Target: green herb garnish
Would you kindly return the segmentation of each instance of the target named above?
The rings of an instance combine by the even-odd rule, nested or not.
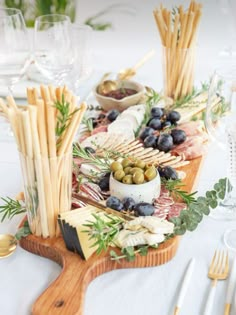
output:
[[[28,221],[25,221],[22,227],[16,232],[15,237],[18,241],[19,240],[23,237],[25,237],[31,234],[32,234],[30,229]]]
[[[59,100],[55,101],[54,105],[58,112],[57,117],[57,121],[55,131],[57,138],[57,145],[59,146],[61,142],[63,136],[70,123],[72,117],[78,110],[79,109],[75,109],[71,114],[70,109],[70,103],[65,101],[64,94],[62,94],[62,99],[60,102]]]
[[[87,131],[92,132],[94,128],[93,127],[93,120],[92,118],[88,118],[84,117],[82,120],[82,123],[86,126],[87,130]]]
[[[95,214],[92,214],[95,219],[95,221],[87,221],[88,223],[86,224],[82,224],[90,229],[82,231],[85,232],[89,234],[90,235],[90,239],[95,239],[95,243],[91,246],[98,246],[97,250],[97,254],[99,254],[103,251],[106,251],[110,245],[114,244],[114,240],[116,236],[120,230],[124,221],[122,218],[113,216],[106,214],[105,215],[106,219],[104,219],[99,216]]]
[[[144,117],[142,122],[138,128],[135,133],[135,137],[137,137],[139,135],[141,128],[147,124],[151,116],[151,110],[153,106],[159,103],[161,99],[161,95],[156,91],[153,89],[149,87],[146,87],[147,92],[146,95],[146,101],[145,112]]]
[[[0,207],[0,212],[2,215],[1,222],[3,222],[6,218],[11,219],[16,215],[27,212],[26,211],[26,209],[25,205],[24,205],[17,200],[15,200],[9,197],[5,197],[7,198],[1,198],[4,202],[5,204],[1,206]]]
[[[211,209],[215,209],[218,205],[220,200],[224,199],[226,191],[227,186],[229,191],[233,188],[229,184],[227,179],[225,178],[220,180],[214,185],[214,189],[210,191],[207,191],[204,197],[197,197],[193,202],[189,203],[186,210],[182,210],[179,217],[174,217],[169,220],[174,223],[175,227],[174,231],[175,235],[183,235],[187,230],[192,231],[196,229],[198,225],[201,221],[204,215],[209,215]]]
[[[196,192],[190,193],[189,193],[186,191],[182,190],[182,187],[185,186],[181,181],[180,179],[174,180],[170,180],[172,179],[167,180],[164,178],[162,178],[161,181],[162,183],[165,187],[172,195],[174,198],[179,199],[180,199],[187,204],[189,204],[195,201],[194,194],[195,196]]]
[[[81,147],[78,143],[73,145],[73,157],[81,158],[85,161],[83,162],[96,166],[94,167],[98,167],[101,172],[110,172],[110,167],[109,156],[107,155],[103,157],[99,157],[96,155],[92,154],[88,152],[82,147]]]

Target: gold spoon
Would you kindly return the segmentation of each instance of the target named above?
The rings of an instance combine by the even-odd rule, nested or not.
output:
[[[100,94],[105,94],[109,93],[109,92],[117,89],[117,82],[113,80],[106,80],[104,81],[98,85],[97,92]]]
[[[0,234],[0,258],[8,257],[9,256],[15,251],[17,244],[17,242],[14,236],[10,234]]]
[[[134,76],[139,68],[145,63],[155,54],[155,50],[153,49],[150,51],[139,61],[131,68],[126,68],[122,70],[118,73],[117,77],[119,80],[123,80],[127,79],[127,80]]]

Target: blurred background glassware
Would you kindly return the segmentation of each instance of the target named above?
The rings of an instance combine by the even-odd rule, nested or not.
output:
[[[92,73],[93,69],[92,52],[92,44],[91,46],[92,38],[92,33],[93,35],[92,29],[90,26],[78,23],[73,23],[71,29],[71,35],[72,43],[74,54],[74,62],[72,71],[68,75],[68,79],[71,88],[76,94],[80,94],[79,90],[81,89],[81,83],[89,78]]]
[[[34,31],[34,43],[33,47],[34,51],[34,58],[36,66],[41,73],[52,83],[59,86],[60,85],[67,84],[68,75],[71,71],[73,67],[74,61],[74,51],[72,47],[71,32],[71,22],[69,17],[64,15],[56,14],[51,14],[38,17],[35,22]]]
[[[236,54],[236,21],[235,17],[236,13],[236,1],[234,0],[217,0],[217,3],[221,17],[220,18],[221,22],[224,27],[225,39],[224,45],[222,50],[219,51],[219,58],[223,58],[223,63],[225,58],[229,58],[235,56]]]
[[[236,220],[236,73],[235,68],[225,68],[220,73],[219,68],[212,78],[210,86],[207,106],[206,108],[205,123],[207,130],[212,139],[215,140],[221,149],[225,149],[227,154],[226,171],[227,181],[225,198],[224,199],[217,208],[212,211],[211,216],[216,219],[229,220]],[[228,248],[236,250],[236,229],[226,230],[224,237],[225,244]]]
[[[8,87],[9,94],[12,95],[12,90],[15,84],[24,76],[29,65],[31,60],[30,56],[31,54],[30,48],[30,44],[27,31],[23,17],[20,10],[14,9],[0,8],[0,84]],[[12,138],[6,121],[3,117],[0,117],[0,129],[1,127],[0,136],[0,140],[8,141]]]
[[[211,138],[218,144],[220,148],[226,150],[227,154],[226,176],[229,179],[225,198],[218,208],[212,212],[211,217],[219,219],[236,219],[236,71],[234,76],[232,72],[229,72],[222,75],[216,72],[212,77],[209,89],[208,100],[206,109],[205,122],[206,128]]]

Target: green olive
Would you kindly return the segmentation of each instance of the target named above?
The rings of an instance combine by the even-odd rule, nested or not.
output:
[[[144,174],[142,172],[138,171],[136,171],[133,175],[133,182],[136,184],[143,184],[144,182]]]
[[[144,161],[138,160],[135,162],[135,167],[137,167],[143,169],[145,168],[146,164]]]
[[[144,174],[145,175],[145,179],[148,181],[150,181],[156,177],[157,173],[156,168],[153,166],[152,166],[146,170]]]
[[[114,178],[119,181],[121,181],[124,176],[125,176],[125,172],[122,170],[117,170],[114,174]]]
[[[132,167],[129,173],[132,175],[136,172],[144,173],[143,172],[145,171],[142,169],[137,167],[133,167],[133,169]]]
[[[124,170],[125,174],[129,174],[129,173],[132,168],[131,166],[127,166],[129,167],[125,167]]]
[[[112,172],[116,172],[118,170],[123,170],[123,168],[120,162],[116,161],[115,161],[111,163],[110,167],[112,171]]]
[[[123,183],[126,184],[133,184],[132,175],[125,175],[122,180]]]
[[[132,166],[133,164],[133,160],[129,158],[125,158],[124,160],[123,158],[122,165],[124,168],[125,168],[129,166]]]

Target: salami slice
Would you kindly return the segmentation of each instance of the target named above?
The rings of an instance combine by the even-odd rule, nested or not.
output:
[[[168,214],[167,219],[169,219],[173,217],[177,217],[179,216],[181,211],[185,209],[187,208],[185,207],[187,207],[185,203],[174,203],[171,207],[170,205],[170,209]]]
[[[168,197],[170,196],[170,194],[169,190],[166,189],[164,185],[161,185],[160,196],[161,198],[161,196]]]
[[[174,204],[174,201],[172,197],[168,197],[162,196],[158,198],[154,201],[154,206],[155,204],[157,205],[166,206],[170,206]]]

